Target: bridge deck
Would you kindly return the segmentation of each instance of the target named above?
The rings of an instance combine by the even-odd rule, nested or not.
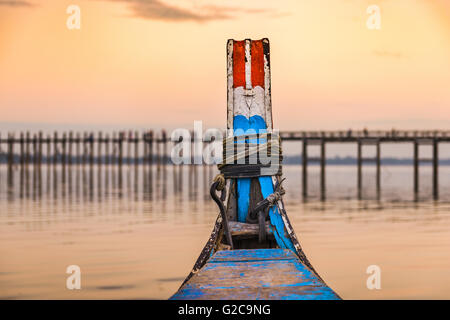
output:
[[[234,299],[249,300],[270,299],[279,300],[283,299],[292,300],[304,300],[317,299],[332,300],[340,298],[312,272],[300,262],[296,256],[289,250],[283,249],[253,249],[251,250],[243,250],[221,251],[217,252],[200,271],[187,282],[171,299],[179,300],[186,299],[212,299],[223,300]]]

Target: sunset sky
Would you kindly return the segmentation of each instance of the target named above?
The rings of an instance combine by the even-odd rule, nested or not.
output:
[[[0,128],[18,123],[31,123],[35,125],[56,124],[115,125],[161,127],[192,127],[193,120],[202,120],[207,127],[224,127],[226,120],[226,40],[269,37],[271,43],[272,91],[274,126],[283,129],[344,129],[349,128],[396,129],[448,129],[450,124],[450,0],[316,0],[312,1],[158,0],[21,0],[0,0]],[[370,30],[365,26],[369,15],[365,12],[370,3],[381,7],[381,30]],[[73,3],[81,8],[81,30],[68,30],[66,8]]]

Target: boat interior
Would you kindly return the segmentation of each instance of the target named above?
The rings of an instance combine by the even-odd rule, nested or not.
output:
[[[228,228],[232,238],[233,245],[233,249],[254,249],[275,248],[279,248],[272,231],[268,217],[266,218],[265,225],[265,237],[264,241],[260,241],[260,228],[258,223],[238,222],[237,211],[236,186],[236,180],[232,179],[229,188],[226,201],[226,212],[228,220]],[[250,195],[249,211],[251,211],[263,198],[260,187],[260,184],[257,178],[252,178],[250,188]],[[218,250],[230,249],[230,245],[227,241],[227,237],[219,235]]]

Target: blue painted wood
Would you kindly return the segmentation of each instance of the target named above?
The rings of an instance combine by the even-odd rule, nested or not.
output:
[[[278,245],[282,248],[287,248],[297,252],[292,241],[288,234],[286,232],[284,222],[276,207],[272,207],[269,212],[270,221],[273,228],[273,232]],[[258,133],[266,133],[267,129],[265,120],[259,115],[254,116],[250,117],[249,124],[250,129],[254,130]],[[271,194],[274,192],[274,188],[272,178],[267,176],[258,178],[260,183],[263,198],[267,198]],[[265,140],[261,140],[257,143],[265,143]]]
[[[251,180],[250,178],[244,178],[240,179],[237,179],[237,217],[239,222],[246,222],[246,219],[249,206],[249,199]],[[234,136],[244,135],[248,132],[249,126],[249,119],[242,115],[236,115],[233,119],[233,132]],[[237,143],[243,143],[242,141]]]
[[[257,300],[263,299],[286,300],[339,300],[338,296],[310,270],[304,265],[300,261],[292,251],[285,249],[253,249],[247,250],[218,251],[202,269],[187,282],[171,299],[175,300],[196,299],[217,299],[226,300],[230,299]]]

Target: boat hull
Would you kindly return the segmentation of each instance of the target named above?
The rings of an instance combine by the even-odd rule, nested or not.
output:
[[[316,274],[303,264],[290,249],[252,249],[217,251],[202,268],[169,299],[176,300],[336,300],[341,298],[321,280]]]
[[[264,232],[260,234],[259,224],[252,225],[247,216],[260,202],[272,195],[281,182],[281,176],[258,175],[253,177],[236,177],[227,179],[226,196],[223,202],[226,208],[219,214],[210,237],[190,273],[172,299],[281,299],[298,300],[321,299],[339,299],[338,295],[325,284],[306,257],[303,251],[287,216],[282,198],[269,207],[265,222]],[[227,137],[253,134],[273,133],[270,72],[270,59],[269,40],[265,38],[260,40],[247,39],[242,41],[227,40]],[[237,144],[246,142],[235,140],[236,145],[229,149],[235,153]],[[280,154],[271,165],[279,166]],[[267,142],[265,138],[256,142],[262,144]],[[256,143],[250,139],[248,143]]]

